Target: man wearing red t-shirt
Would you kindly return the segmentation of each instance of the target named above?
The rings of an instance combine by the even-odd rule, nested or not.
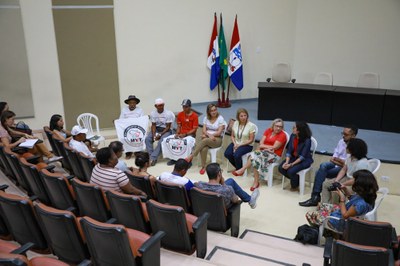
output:
[[[183,111],[179,113],[176,118],[177,126],[176,134],[174,136],[175,138],[184,139],[188,149],[188,155],[190,155],[195,143],[195,138],[198,127],[198,117],[197,113],[192,110],[191,105],[191,99],[183,99],[182,105]],[[173,165],[176,161],[177,158],[170,156],[171,160],[166,165]],[[165,155],[164,150],[163,151],[163,155]],[[181,157],[184,158],[186,157]]]

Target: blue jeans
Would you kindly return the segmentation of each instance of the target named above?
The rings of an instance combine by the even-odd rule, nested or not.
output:
[[[286,177],[290,179],[291,187],[296,189],[299,185],[299,176],[297,173],[302,170],[307,168],[310,167],[313,161],[312,159],[304,159],[304,160],[288,169],[287,170],[282,167],[285,162],[285,160],[282,161],[278,168],[279,172],[285,176]],[[291,159],[290,159],[289,163],[292,163],[297,158],[293,158]]]
[[[233,178],[228,178],[230,179],[225,180],[225,184],[232,187],[233,188],[236,195],[244,202],[248,202],[251,200],[251,196],[242,189],[236,182]]]
[[[169,131],[163,134],[159,140],[157,144],[155,150],[153,147],[153,143],[154,143],[153,139],[153,135],[151,130],[145,139],[146,149],[150,156],[150,160],[157,160],[161,152],[161,144],[164,138],[165,138],[172,134],[172,131]]]
[[[315,176],[314,184],[312,192],[312,196],[319,196],[322,190],[322,185],[326,178],[330,179],[335,178],[341,169],[341,167],[334,167],[336,166],[334,163],[330,162],[323,162],[325,163],[321,163],[319,168]]]
[[[234,153],[233,149],[234,145],[232,142],[227,148],[225,151],[224,155],[235,168],[235,169],[239,170],[238,169],[242,168],[243,164],[242,163],[242,156],[252,151],[253,147],[249,145],[244,146],[240,146]]]

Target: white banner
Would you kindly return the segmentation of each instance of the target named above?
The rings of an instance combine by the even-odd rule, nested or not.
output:
[[[172,135],[164,139],[162,143],[162,147],[163,157],[175,160],[182,158],[184,159],[190,155],[195,145],[195,138],[189,136],[182,139],[180,138],[176,138]]]
[[[114,121],[115,126],[119,140],[123,143],[125,152],[132,152],[141,151],[145,149],[145,139],[149,124],[149,120],[148,116],[143,116],[138,118],[118,119]]]

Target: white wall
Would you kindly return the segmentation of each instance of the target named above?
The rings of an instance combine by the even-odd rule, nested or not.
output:
[[[206,61],[213,20],[213,12],[223,12],[226,41],[229,48],[234,17],[237,12],[244,62],[244,88],[240,93],[232,87],[230,99],[250,98],[258,95],[257,83],[270,76],[273,64],[280,61],[291,62],[295,78],[300,82],[312,82],[315,74],[320,71],[333,72],[335,84],[355,86],[360,73],[368,71],[380,73],[381,77],[381,88],[400,89],[398,75],[400,68],[400,36],[398,28],[400,20],[400,2],[396,0],[354,0],[350,1],[338,0],[333,1],[307,0],[296,1],[290,0],[256,0],[248,1],[234,0],[204,1],[162,0],[147,1],[131,0],[114,0],[117,53],[121,103],[130,94],[135,94],[142,99],[141,106],[148,113],[152,108],[155,97],[163,97],[167,102],[167,108],[179,111],[181,100],[187,96],[195,102],[202,102],[216,99],[216,90],[210,92],[208,88],[209,80],[209,71],[206,66]],[[20,0],[24,28],[35,113],[35,118],[25,121],[34,128],[40,128],[47,123],[51,114],[57,113],[64,114],[51,4],[51,0]]]
[[[400,68],[400,0],[353,0],[349,1],[343,0],[328,1],[314,0],[300,0],[298,4],[297,12],[294,66],[295,76],[299,82],[307,83],[312,82],[317,72],[332,72],[334,84],[356,86],[360,74],[364,72],[375,72],[380,74],[380,87],[386,89],[393,89],[400,90],[399,74]]]
[[[292,61],[293,56],[294,30],[296,15],[296,3],[290,0],[254,0],[249,2],[238,0],[228,0],[218,1],[206,0],[202,1],[162,0],[151,1],[127,0],[115,1],[116,34],[121,102],[130,94],[134,94],[142,99],[142,106],[148,113],[153,107],[154,98],[161,97],[167,101],[167,108],[174,110],[179,110],[182,99],[187,97],[196,102],[203,102],[217,99],[217,90],[210,92],[209,87],[209,72],[206,63],[213,22],[213,12],[223,13],[224,29],[227,45],[229,49],[235,14],[238,13],[238,21],[244,64],[244,89],[239,93],[235,87],[231,88],[231,99],[257,97],[258,93],[257,82],[266,78],[271,71],[272,63],[283,58],[288,61]],[[256,53],[258,46],[260,51]]]
[[[29,71],[31,80],[31,84],[35,117],[31,119],[23,119],[32,129],[41,129],[44,125],[48,125],[51,115],[56,113],[64,116],[61,86],[56,45],[55,38],[54,27],[51,9],[51,0],[42,0],[38,1],[24,0],[20,0],[21,11],[26,43]]]

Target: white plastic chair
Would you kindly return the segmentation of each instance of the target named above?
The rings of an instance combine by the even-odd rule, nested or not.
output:
[[[273,67],[272,74],[272,81],[275,82],[286,83],[291,81],[291,69],[289,64],[287,63],[278,63]]]
[[[276,162],[275,162],[269,165],[268,168],[267,176],[268,182],[268,187],[271,188],[273,184],[273,172],[275,167],[278,166],[281,162],[281,160]],[[285,143],[281,159],[286,158],[285,157],[285,151],[290,138],[290,136],[285,130],[284,132],[286,135],[286,143]]]
[[[381,188],[377,191],[383,194],[375,200],[375,204],[374,209],[366,214],[365,213],[364,219],[371,221],[377,221],[377,210],[380,206],[383,200],[389,192],[389,189],[385,187],[383,187]]]
[[[312,165],[310,167],[302,170],[297,173],[299,176],[299,182],[300,194],[301,196],[304,195],[305,183],[305,177],[307,173],[312,171],[313,170]],[[314,158],[314,155],[317,148],[318,143],[316,139],[313,137],[311,137],[311,144],[312,158]],[[282,179],[282,190],[284,187],[285,176],[283,174]]]
[[[369,158],[368,163],[370,167],[371,172],[374,174],[379,170],[381,163],[382,162],[378,159],[376,159],[372,158],[374,159],[370,159]]]
[[[325,72],[319,72],[316,76],[314,80],[314,84],[331,85],[333,85],[333,78],[331,73]]]
[[[218,151],[222,148],[223,144],[223,140],[224,140],[225,133],[227,126],[226,121],[224,125],[225,127],[222,133],[221,132],[222,136],[221,134],[222,139],[221,146],[216,148],[209,148],[208,151],[210,155],[211,163],[216,163],[217,161],[217,155]]]
[[[105,142],[105,138],[104,137],[100,135],[99,122],[99,120],[97,116],[91,113],[81,113],[77,118],[77,122],[82,128],[86,128],[88,130],[87,137],[93,144],[98,145],[100,141],[101,142]],[[93,122],[92,120],[94,120],[94,124]],[[95,127],[92,126],[94,125]]]
[[[362,74],[361,74],[358,81],[357,87],[375,88],[379,88],[380,86],[379,78],[379,74],[370,72],[366,72]]]

